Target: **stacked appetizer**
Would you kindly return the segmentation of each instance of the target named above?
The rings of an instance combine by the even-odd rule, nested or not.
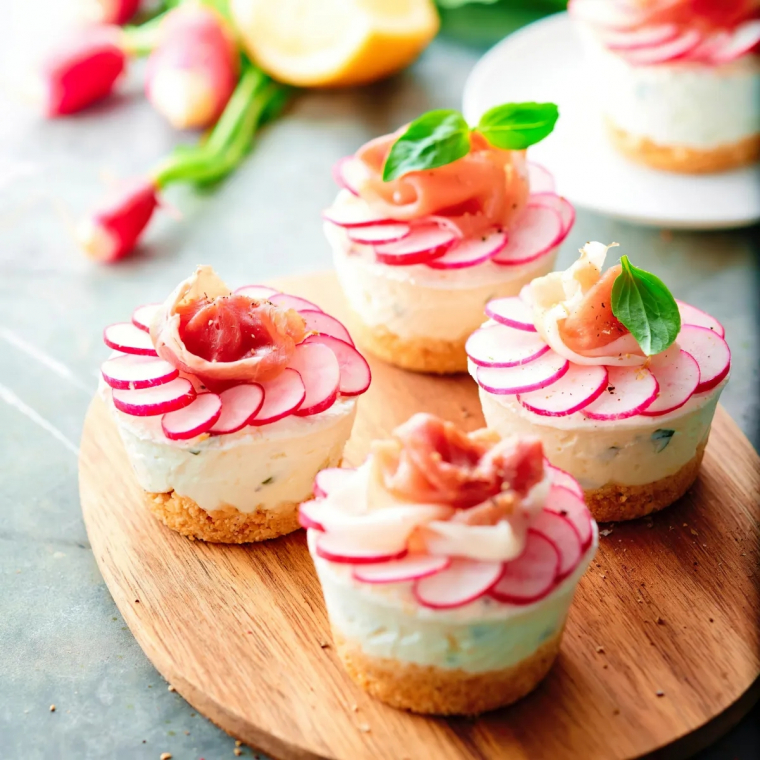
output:
[[[478,326],[484,303],[494,296],[516,295],[527,281],[552,269],[558,248],[575,221],[571,204],[555,194],[552,177],[542,167],[526,163],[525,149],[550,134],[559,115],[554,104],[521,103],[498,106],[485,113],[476,128],[470,128],[460,113],[446,110],[428,112],[397,132],[374,140],[337,164],[334,175],[342,188],[331,208],[324,212],[326,234],[333,250],[336,270],[352,313],[351,329],[360,344],[384,360],[407,369],[438,373],[466,371],[464,344],[468,335]]]
[[[370,386],[370,370],[342,324],[306,300],[262,286],[246,286],[232,293],[210,267],[201,266],[162,303],[138,307],[130,321],[111,325],[104,330],[105,344],[116,351],[102,366],[101,394],[112,412],[149,509],[169,527],[188,537],[223,543],[258,541],[293,532],[298,526],[298,504],[311,495],[314,476],[321,468],[339,465],[355,417],[356,397]]]
[[[587,46],[594,91],[605,116],[613,142],[622,153],[652,167],[680,172],[717,172],[752,163],[760,156],[760,0],[594,0],[571,0],[570,13],[580,24]]]
[[[582,249],[580,258],[568,269],[534,280],[518,297],[492,300],[486,307],[487,323],[472,335],[467,344],[471,372],[480,387],[480,397],[487,425],[501,433],[538,435],[550,462],[572,474],[584,489],[587,504],[597,521],[632,519],[666,507],[685,493],[697,476],[719,396],[728,378],[731,357],[721,324],[704,312],[676,300],[657,277],[633,266],[626,257],[602,274],[608,246],[591,242]]]
[[[324,470],[316,477],[315,500],[301,505],[301,521],[308,530],[308,543],[323,590],[336,648],[349,674],[366,692],[395,707],[432,714],[475,714],[512,703],[532,690],[549,670],[557,654],[575,588],[597,549],[597,531],[575,480],[544,462],[541,443],[535,437],[502,439],[491,430],[462,434],[452,424],[420,413],[395,430],[390,440],[374,441],[367,461],[356,470]]]

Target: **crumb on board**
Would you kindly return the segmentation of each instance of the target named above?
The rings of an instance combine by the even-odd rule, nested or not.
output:
[[[234,755],[239,757],[240,756],[242,755],[242,751],[239,747],[235,747],[233,750]]]
[[[596,652],[600,654],[606,653],[605,652],[605,650],[603,646],[597,646],[596,648]]]
[[[325,649],[330,647],[330,646],[329,642],[325,641],[320,641],[319,644],[322,649]]]
[[[55,704],[51,704],[49,710],[51,712],[55,712],[56,710],[56,706]]]
[[[168,752],[163,752],[160,756],[159,760],[171,760],[172,756],[172,754]]]
[[[236,740],[235,743],[235,747],[241,747],[243,743],[242,742],[241,740]]]
[[[173,693],[176,692],[176,688],[172,685],[170,683],[167,688],[168,691]]]
[[[665,696],[664,691],[660,690],[659,689],[656,693],[656,696],[659,697],[663,697]]]

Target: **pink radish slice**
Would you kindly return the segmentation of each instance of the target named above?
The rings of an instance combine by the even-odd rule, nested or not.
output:
[[[246,296],[255,300],[270,300],[272,296],[279,294],[279,291],[270,287],[262,285],[248,285],[240,287],[233,292],[237,295],[241,295]]]
[[[590,513],[586,506],[582,495],[580,496],[572,490],[555,484],[551,489],[547,500],[545,509],[565,517],[575,528],[581,540],[581,550],[585,551],[591,543],[593,533]]]
[[[318,514],[320,507],[317,501],[313,500],[302,503],[299,507],[299,522],[302,527],[306,529],[313,529],[324,533],[324,529],[318,518]]]
[[[113,389],[112,394],[113,401],[116,408],[125,413],[134,416],[156,416],[180,409],[190,404],[196,397],[196,393],[191,383],[186,378],[177,378],[168,383],[145,389],[131,390]]]
[[[679,32],[678,26],[674,24],[664,24],[656,26],[649,26],[627,31],[610,31],[602,34],[602,43],[611,50],[625,51],[658,46],[675,38]]]
[[[381,224],[382,223],[390,223],[395,221],[388,218],[374,211],[366,204],[358,200],[354,202],[332,207],[323,212],[323,218],[327,221],[339,226],[347,228]]]
[[[555,189],[555,181],[553,176],[546,168],[539,164],[529,161],[527,165],[529,188],[531,195],[539,193],[554,193]]]
[[[572,204],[565,198],[552,193],[540,193],[529,197],[529,205],[537,205],[547,207],[552,209],[559,214],[562,224],[562,234],[554,245],[559,245],[568,235],[575,223],[576,213]]]
[[[393,266],[406,266],[416,264],[426,263],[444,255],[447,251],[458,239],[456,234],[450,229],[434,224],[423,223],[413,227],[409,235],[401,240],[395,242],[379,244],[374,246],[376,260],[380,263]]]
[[[289,309],[293,309],[297,311],[307,310],[312,311],[322,311],[320,307],[304,298],[299,297],[283,293],[277,293],[267,298],[270,302],[282,308]]]
[[[641,12],[627,4],[622,4],[605,0],[571,0],[568,7],[569,12],[572,17],[582,20],[590,24],[608,29],[624,29],[639,25],[645,18]]]
[[[514,296],[495,299],[487,303],[485,311],[487,316],[499,323],[515,329],[530,332],[537,332],[533,319],[532,311],[526,302],[519,297]]]
[[[496,367],[478,367],[476,373],[476,379],[479,385],[485,390],[496,395],[511,395],[525,393],[547,387],[557,381],[568,371],[570,364],[566,359],[555,352],[550,350],[535,360],[519,366],[502,368]]]
[[[539,258],[555,247],[563,232],[563,225],[560,216],[554,209],[539,205],[527,205],[517,221],[515,229],[511,230],[507,244],[498,255],[492,258],[493,263],[505,266],[514,266],[531,262]]]
[[[530,529],[535,531],[542,535],[553,544],[559,555],[559,566],[556,578],[559,582],[570,575],[577,566],[582,556],[582,540],[577,530],[571,521],[560,514],[550,511],[544,510],[530,523]]]
[[[553,486],[560,486],[570,491],[582,499],[584,499],[584,493],[582,488],[576,479],[571,475],[565,471],[551,465],[548,460],[544,460],[545,467],[549,472],[550,478]]]
[[[150,332],[150,325],[155,314],[164,304],[159,303],[153,303],[137,307],[133,312],[131,318],[132,324],[136,326],[137,328],[146,332]]]
[[[244,383],[228,389],[219,394],[222,402],[221,414],[215,424],[210,428],[210,432],[215,435],[230,434],[236,432],[246,426],[256,415],[263,405],[265,391],[259,383]]]
[[[402,222],[392,223],[353,228],[348,230],[348,238],[354,242],[361,244],[371,244],[393,242],[400,240],[408,236],[412,229],[410,225]]]
[[[104,329],[103,337],[105,344],[112,349],[128,354],[147,356],[157,356],[150,334],[130,323],[118,323],[110,325]]]
[[[346,169],[350,163],[355,160],[355,156],[345,156],[337,161],[333,166],[332,171],[332,175],[334,180],[338,186],[349,191],[352,195],[357,196],[358,194],[355,188],[350,183],[346,176]]]
[[[371,564],[396,560],[403,558],[407,553],[406,545],[400,546],[395,550],[390,552],[373,549],[365,549],[356,545],[353,540],[336,533],[321,533],[316,542],[315,549],[317,556],[335,563],[356,564]]]
[[[528,529],[526,543],[522,553],[519,557],[504,564],[504,572],[500,580],[490,591],[490,595],[502,603],[522,605],[529,604],[544,598],[555,586],[555,579],[559,575],[560,559],[558,551],[550,540],[536,531]]]
[[[547,388],[518,395],[517,399],[523,407],[541,416],[556,417],[569,415],[578,412],[590,404],[602,394],[607,386],[607,370],[601,365],[579,365],[571,364],[564,376]]]
[[[352,574],[355,580],[367,583],[376,584],[406,582],[426,578],[444,570],[451,564],[451,558],[417,554],[408,555],[402,559],[382,563],[361,565],[354,569]]]
[[[301,377],[305,390],[305,398],[302,404],[294,413],[298,416],[308,416],[316,414],[330,408],[335,402],[338,396],[341,372],[338,360],[333,351],[330,347],[316,343],[301,343],[296,348],[290,363],[289,368],[296,370]]]
[[[332,336],[319,334],[307,337],[301,345],[322,345],[330,349],[338,361],[340,377],[339,384],[339,391],[342,395],[349,396],[360,395],[367,390],[371,382],[371,373],[369,365],[362,355],[351,344]]]
[[[295,413],[302,405],[306,395],[304,384],[299,373],[295,370],[286,368],[282,373],[273,380],[260,383],[264,391],[264,401],[256,416],[248,422],[253,426],[261,426],[272,423]]]
[[[744,22],[740,25],[724,40],[711,51],[711,60],[718,64],[731,62],[747,54],[760,43],[760,19],[755,19]]]
[[[353,346],[354,344],[346,327],[336,319],[321,311],[306,309],[299,311],[305,322],[307,332],[313,332],[334,337],[346,342]]]
[[[647,416],[660,416],[673,411],[683,406],[695,392],[700,382],[700,370],[697,361],[684,350],[676,350],[670,349],[662,354],[652,357],[649,368],[657,381],[659,389],[657,398],[641,414]]]
[[[639,414],[655,401],[658,391],[658,384],[654,376],[649,370],[642,367],[609,367],[608,371],[608,386],[597,399],[582,410],[582,414],[592,419],[599,420],[619,420],[628,418]]]
[[[352,468],[344,468],[336,467],[323,469],[316,474],[314,485],[314,493],[317,498],[326,498],[334,488],[339,487],[355,476],[356,470]]]
[[[472,333],[466,342],[465,350],[471,361],[476,364],[483,367],[512,367],[528,363],[551,350],[538,333],[516,329],[500,324],[495,324],[481,328]]]
[[[682,325],[694,325],[708,328],[712,330],[721,337],[725,338],[725,330],[722,324],[715,318],[703,311],[682,301],[676,300],[681,318]]]
[[[702,41],[702,34],[694,29],[688,29],[674,38],[658,45],[626,51],[624,55],[626,60],[633,65],[652,65],[677,60],[686,56]]]
[[[120,389],[139,389],[153,387],[170,382],[179,376],[178,370],[169,363],[157,357],[133,355],[127,354],[106,360],[101,367],[101,373],[106,383],[113,388]]]
[[[730,369],[731,359],[730,349],[724,339],[709,328],[691,325],[687,325],[682,327],[677,339],[678,346],[692,356],[699,366],[700,376],[700,381],[694,393],[700,393],[710,390],[719,384],[727,375]]]
[[[413,593],[418,602],[423,606],[434,609],[449,609],[463,606],[476,600],[489,592],[499,580],[503,571],[503,562],[484,562],[461,558],[453,558],[448,568],[428,577],[415,581]]]
[[[208,431],[219,418],[222,411],[222,401],[218,395],[211,393],[201,393],[187,406],[181,409],[164,414],[161,421],[162,430],[167,437],[172,440],[184,440],[192,438]]]
[[[435,269],[459,269],[471,267],[485,262],[497,255],[507,244],[507,233],[501,230],[495,230],[482,236],[460,240],[450,247],[442,256],[426,263],[428,267]]]

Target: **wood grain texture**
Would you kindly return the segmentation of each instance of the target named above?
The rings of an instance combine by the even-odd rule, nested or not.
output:
[[[331,647],[323,601],[302,533],[249,547],[208,545],[187,540],[160,525],[145,509],[117,432],[102,402],[95,398],[87,415],[80,456],[80,496],[89,537],[103,576],[128,625],[151,661],[192,705],[231,734],[279,759],[420,760],[579,758],[611,760],[648,754],[698,729],[723,712],[736,722],[735,705],[760,674],[758,561],[760,512],[760,459],[730,417],[719,407],[699,481],[679,503],[650,519],[613,527],[580,585],[568,622],[561,655],[547,679],[534,693],[515,706],[477,719],[428,719],[393,710],[364,695],[345,675]],[[384,435],[416,410],[436,413],[470,430],[482,425],[475,384],[467,377],[434,378],[407,373],[375,361],[373,387],[360,401],[356,425],[345,455],[350,464],[361,462],[371,439]],[[332,275],[315,275],[278,284],[341,315],[342,301]],[[742,713],[752,707],[744,697]]]

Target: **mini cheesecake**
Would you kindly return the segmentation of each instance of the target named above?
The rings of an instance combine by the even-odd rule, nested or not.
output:
[[[547,674],[559,650],[564,626],[576,587],[597,549],[597,530],[574,479],[546,464],[536,438],[501,439],[490,430],[466,435],[433,416],[418,414],[394,432],[391,441],[376,441],[366,462],[357,470],[325,470],[316,478],[316,499],[301,506],[301,521],[308,530],[308,543],[322,587],[336,649],[349,675],[365,691],[394,707],[427,714],[476,714],[512,703],[529,693]]]
[[[721,324],[712,317],[686,303],[677,302],[681,326],[675,342],[660,353],[645,357],[632,335],[623,328],[596,348],[578,349],[578,314],[606,314],[615,273],[601,274],[608,247],[598,243],[588,243],[578,259],[567,271],[554,273],[532,282],[517,299],[500,299],[487,304],[488,321],[468,341],[471,374],[477,381],[486,424],[501,434],[538,435],[549,462],[571,474],[582,486],[588,506],[597,521],[613,521],[637,518],[666,507],[682,496],[696,479],[720,395],[729,377],[730,354]],[[595,339],[609,330],[592,319],[585,329]]]
[[[148,508],[165,525],[190,538],[223,543],[242,543],[278,537],[298,528],[298,504],[311,495],[314,477],[321,468],[338,466],[352,429],[358,397],[370,383],[369,367],[354,347],[346,328],[311,302],[262,286],[246,286],[232,293],[209,267],[199,267],[194,275],[179,285],[164,304],[151,304],[136,308],[131,321],[106,327],[103,339],[115,353],[102,365],[100,391],[116,423]]]
[[[587,50],[589,75],[613,143],[626,156],[654,168],[686,173],[718,172],[753,163],[760,157],[760,7],[756,0],[728,0],[701,4],[701,9],[687,0],[623,0],[614,4],[592,0],[572,0],[569,14],[577,20]]]

